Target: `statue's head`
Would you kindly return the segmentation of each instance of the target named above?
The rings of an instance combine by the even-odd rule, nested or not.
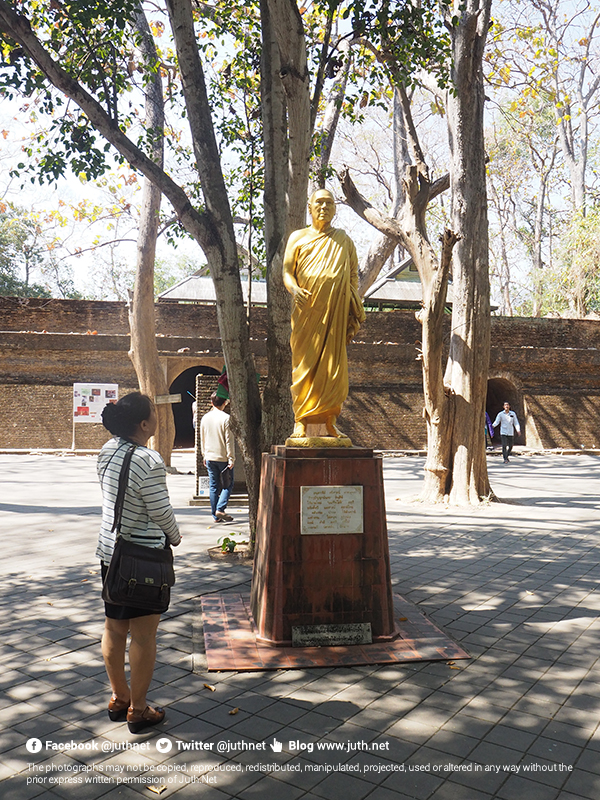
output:
[[[334,218],[336,211],[335,201],[331,192],[326,189],[317,189],[311,196],[308,203],[308,207],[312,218],[313,225],[319,229],[328,225]]]

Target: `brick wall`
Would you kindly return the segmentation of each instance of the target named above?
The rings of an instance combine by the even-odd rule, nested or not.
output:
[[[33,298],[25,299],[0,297],[0,331],[23,332],[76,333],[85,334],[88,330],[107,335],[128,335],[127,305],[123,302],[88,301]],[[502,317],[492,317],[492,334],[495,344],[516,348],[599,348],[599,322],[590,320]],[[185,337],[219,337],[215,305],[193,304],[157,303],[156,308],[157,335]],[[391,312],[370,312],[357,337],[360,342],[376,343],[414,344],[420,342],[421,330],[413,312],[400,310]],[[266,336],[266,308],[254,308],[252,312],[252,335],[258,338]],[[448,335],[450,330],[450,316],[447,320]]]
[[[127,306],[126,302],[88,301],[35,298],[24,299],[0,297],[0,331],[66,333],[85,334],[89,331],[102,335],[128,335],[129,329]],[[157,303],[156,308],[157,335],[188,337],[194,337],[199,335],[219,337],[216,309],[215,305],[163,303]],[[256,333],[265,335],[262,326],[263,310],[259,308]]]
[[[45,449],[56,448],[71,449],[74,432],[76,449],[99,449],[111,436],[101,424],[76,424],[73,432],[72,418],[73,394],[72,386],[29,385],[5,384],[0,386],[0,448],[28,449],[33,448]],[[121,394],[134,390],[133,386],[121,386]]]
[[[0,447],[71,447],[72,433],[70,416],[72,383],[81,381],[118,383],[121,390],[137,388],[135,374],[128,357],[127,313],[126,304],[60,300],[0,298]],[[490,377],[496,385],[491,415],[501,409],[501,399],[509,399],[522,417],[524,441],[533,446],[578,448],[600,446],[598,427],[600,404],[600,323],[586,320],[493,318]],[[349,347],[350,393],[339,422],[355,444],[385,449],[424,449],[426,442],[419,352],[421,331],[412,311],[369,312],[356,342]],[[208,366],[219,369],[222,359],[214,306],[157,304],[158,349],[171,381],[187,367]],[[266,309],[253,309],[252,334],[257,367],[263,376],[266,371],[265,343]],[[77,447],[91,447],[105,435],[81,424],[77,429]],[[450,334],[450,321],[448,317],[446,343]]]
[[[423,450],[426,442],[426,426],[422,416],[423,396],[421,389],[408,390],[392,385],[369,388],[352,387],[339,419],[339,428],[349,436],[355,446],[374,447],[384,449]]]
[[[566,447],[575,449],[584,448],[600,448],[600,391],[593,392],[557,392],[550,394],[525,395],[528,410],[535,422],[538,434],[545,447],[550,448]]]

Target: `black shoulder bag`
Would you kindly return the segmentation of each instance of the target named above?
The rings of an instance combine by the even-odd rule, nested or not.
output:
[[[170,588],[175,582],[172,550],[167,538],[164,548],[152,548],[126,540],[120,534],[121,521],[131,459],[136,446],[132,445],[125,455],[120,473],[117,497],[115,503],[114,519],[112,531],[116,531],[115,546],[103,587],[102,596],[106,603],[145,609],[153,613],[164,613],[168,608],[170,600]]]

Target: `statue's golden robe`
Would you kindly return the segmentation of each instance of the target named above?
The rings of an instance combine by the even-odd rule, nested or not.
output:
[[[311,297],[301,310],[295,303],[292,315],[292,384],[291,388],[295,420],[313,424],[323,423],[331,416],[337,417],[348,394],[348,370],[346,346],[366,317],[358,292],[358,265],[355,245],[344,231],[332,228],[319,234],[309,227],[298,244],[294,275],[299,286],[310,291]]]

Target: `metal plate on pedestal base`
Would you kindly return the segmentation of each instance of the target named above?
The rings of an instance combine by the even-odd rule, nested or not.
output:
[[[331,624],[296,626],[292,626],[292,647],[315,647],[372,644],[372,632],[370,623],[347,623],[345,624]]]
[[[398,637],[392,641],[369,644],[319,647],[276,647],[259,641],[251,611],[249,595],[233,593],[210,594],[201,598],[204,641],[208,671],[254,671],[335,666],[354,666],[376,664],[395,664],[413,661],[444,661],[470,658],[469,654],[422,614],[417,607],[398,595],[394,595],[394,615]]]

